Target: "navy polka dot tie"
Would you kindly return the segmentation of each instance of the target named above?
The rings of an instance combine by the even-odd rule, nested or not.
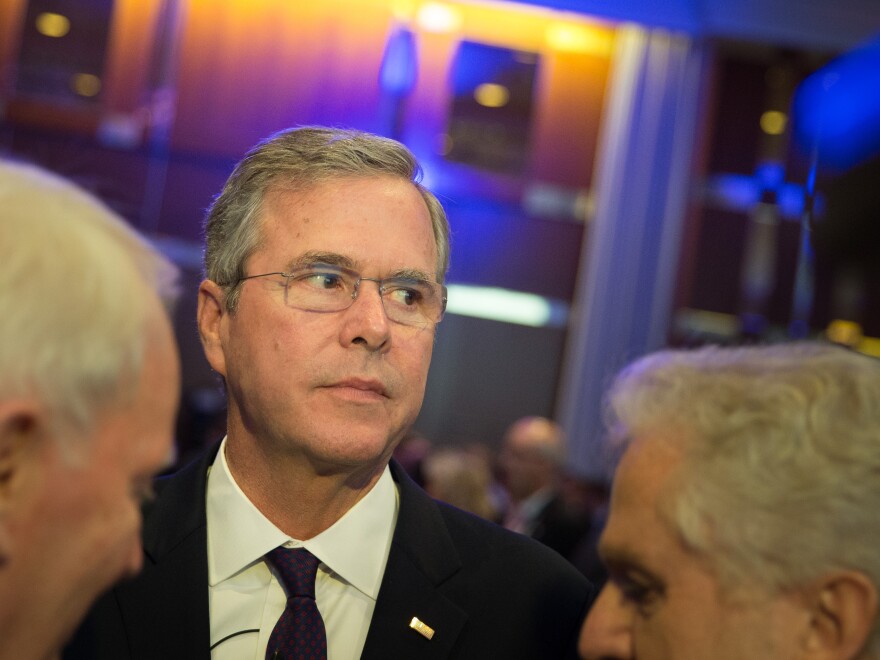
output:
[[[327,660],[327,641],[324,623],[315,601],[315,582],[319,560],[304,548],[289,549],[278,547],[266,555],[268,561],[278,570],[288,597],[285,609],[271,634],[267,647],[266,660]]]

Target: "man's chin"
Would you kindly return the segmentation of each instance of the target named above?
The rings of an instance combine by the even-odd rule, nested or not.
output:
[[[358,479],[369,479],[374,475],[381,472],[390,460],[394,445],[385,438],[364,438],[359,441],[348,441],[340,446],[325,445],[314,462],[317,474],[347,473]]]

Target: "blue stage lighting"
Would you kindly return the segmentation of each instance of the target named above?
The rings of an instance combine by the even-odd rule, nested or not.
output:
[[[414,34],[409,29],[398,27],[393,30],[388,39],[383,56],[379,76],[379,85],[384,92],[397,97],[405,97],[410,93],[415,85],[417,77],[417,54]]]
[[[880,37],[859,48],[836,59],[803,81],[796,92],[794,104],[795,138],[804,151],[817,156],[819,165],[840,169],[846,169],[880,152]]]

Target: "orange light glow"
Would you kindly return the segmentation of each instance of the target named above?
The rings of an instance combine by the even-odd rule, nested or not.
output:
[[[760,124],[761,128],[766,134],[773,135],[779,135],[783,134],[786,128],[788,117],[784,112],[776,111],[768,111],[763,113],[760,119]]]
[[[415,14],[416,3],[415,0],[392,0],[390,8],[391,14],[394,19],[404,22],[409,22]]]
[[[863,337],[862,326],[856,322],[840,319],[836,319],[831,322],[826,331],[826,335],[829,340],[833,342],[853,347],[858,346]]]
[[[460,12],[455,8],[447,4],[435,2],[427,2],[419,10],[417,16],[417,21],[420,27],[428,32],[439,33],[448,33],[457,31],[461,28],[462,22],[462,17]]]
[[[609,30],[571,23],[553,22],[546,29],[546,40],[549,47],[557,51],[576,53],[587,53],[604,55],[610,53],[612,45],[613,33]]]
[[[510,94],[508,89],[502,85],[493,83],[484,83],[477,86],[474,92],[474,99],[481,105],[485,107],[502,107],[508,103]]]
[[[57,13],[49,12],[43,12],[38,15],[35,20],[35,26],[38,32],[43,35],[54,38],[60,38],[66,36],[70,30],[70,20],[65,16]]]
[[[102,86],[100,78],[92,74],[84,73],[76,73],[71,80],[71,87],[78,95],[86,97],[95,97],[100,91]]]

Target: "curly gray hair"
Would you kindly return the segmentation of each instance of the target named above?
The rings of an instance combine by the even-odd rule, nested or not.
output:
[[[692,351],[661,351],[638,360],[619,374],[606,397],[612,443],[626,444],[627,440],[660,429],[675,430],[686,456],[676,478],[660,502],[661,512],[691,548],[707,557],[724,586],[757,583],[775,592],[803,584],[830,569],[853,568],[880,585],[880,376],[880,361],[840,347],[816,342],[799,342],[762,347],[730,348],[709,347]],[[868,652],[875,658],[880,652],[880,627],[876,621]]]

